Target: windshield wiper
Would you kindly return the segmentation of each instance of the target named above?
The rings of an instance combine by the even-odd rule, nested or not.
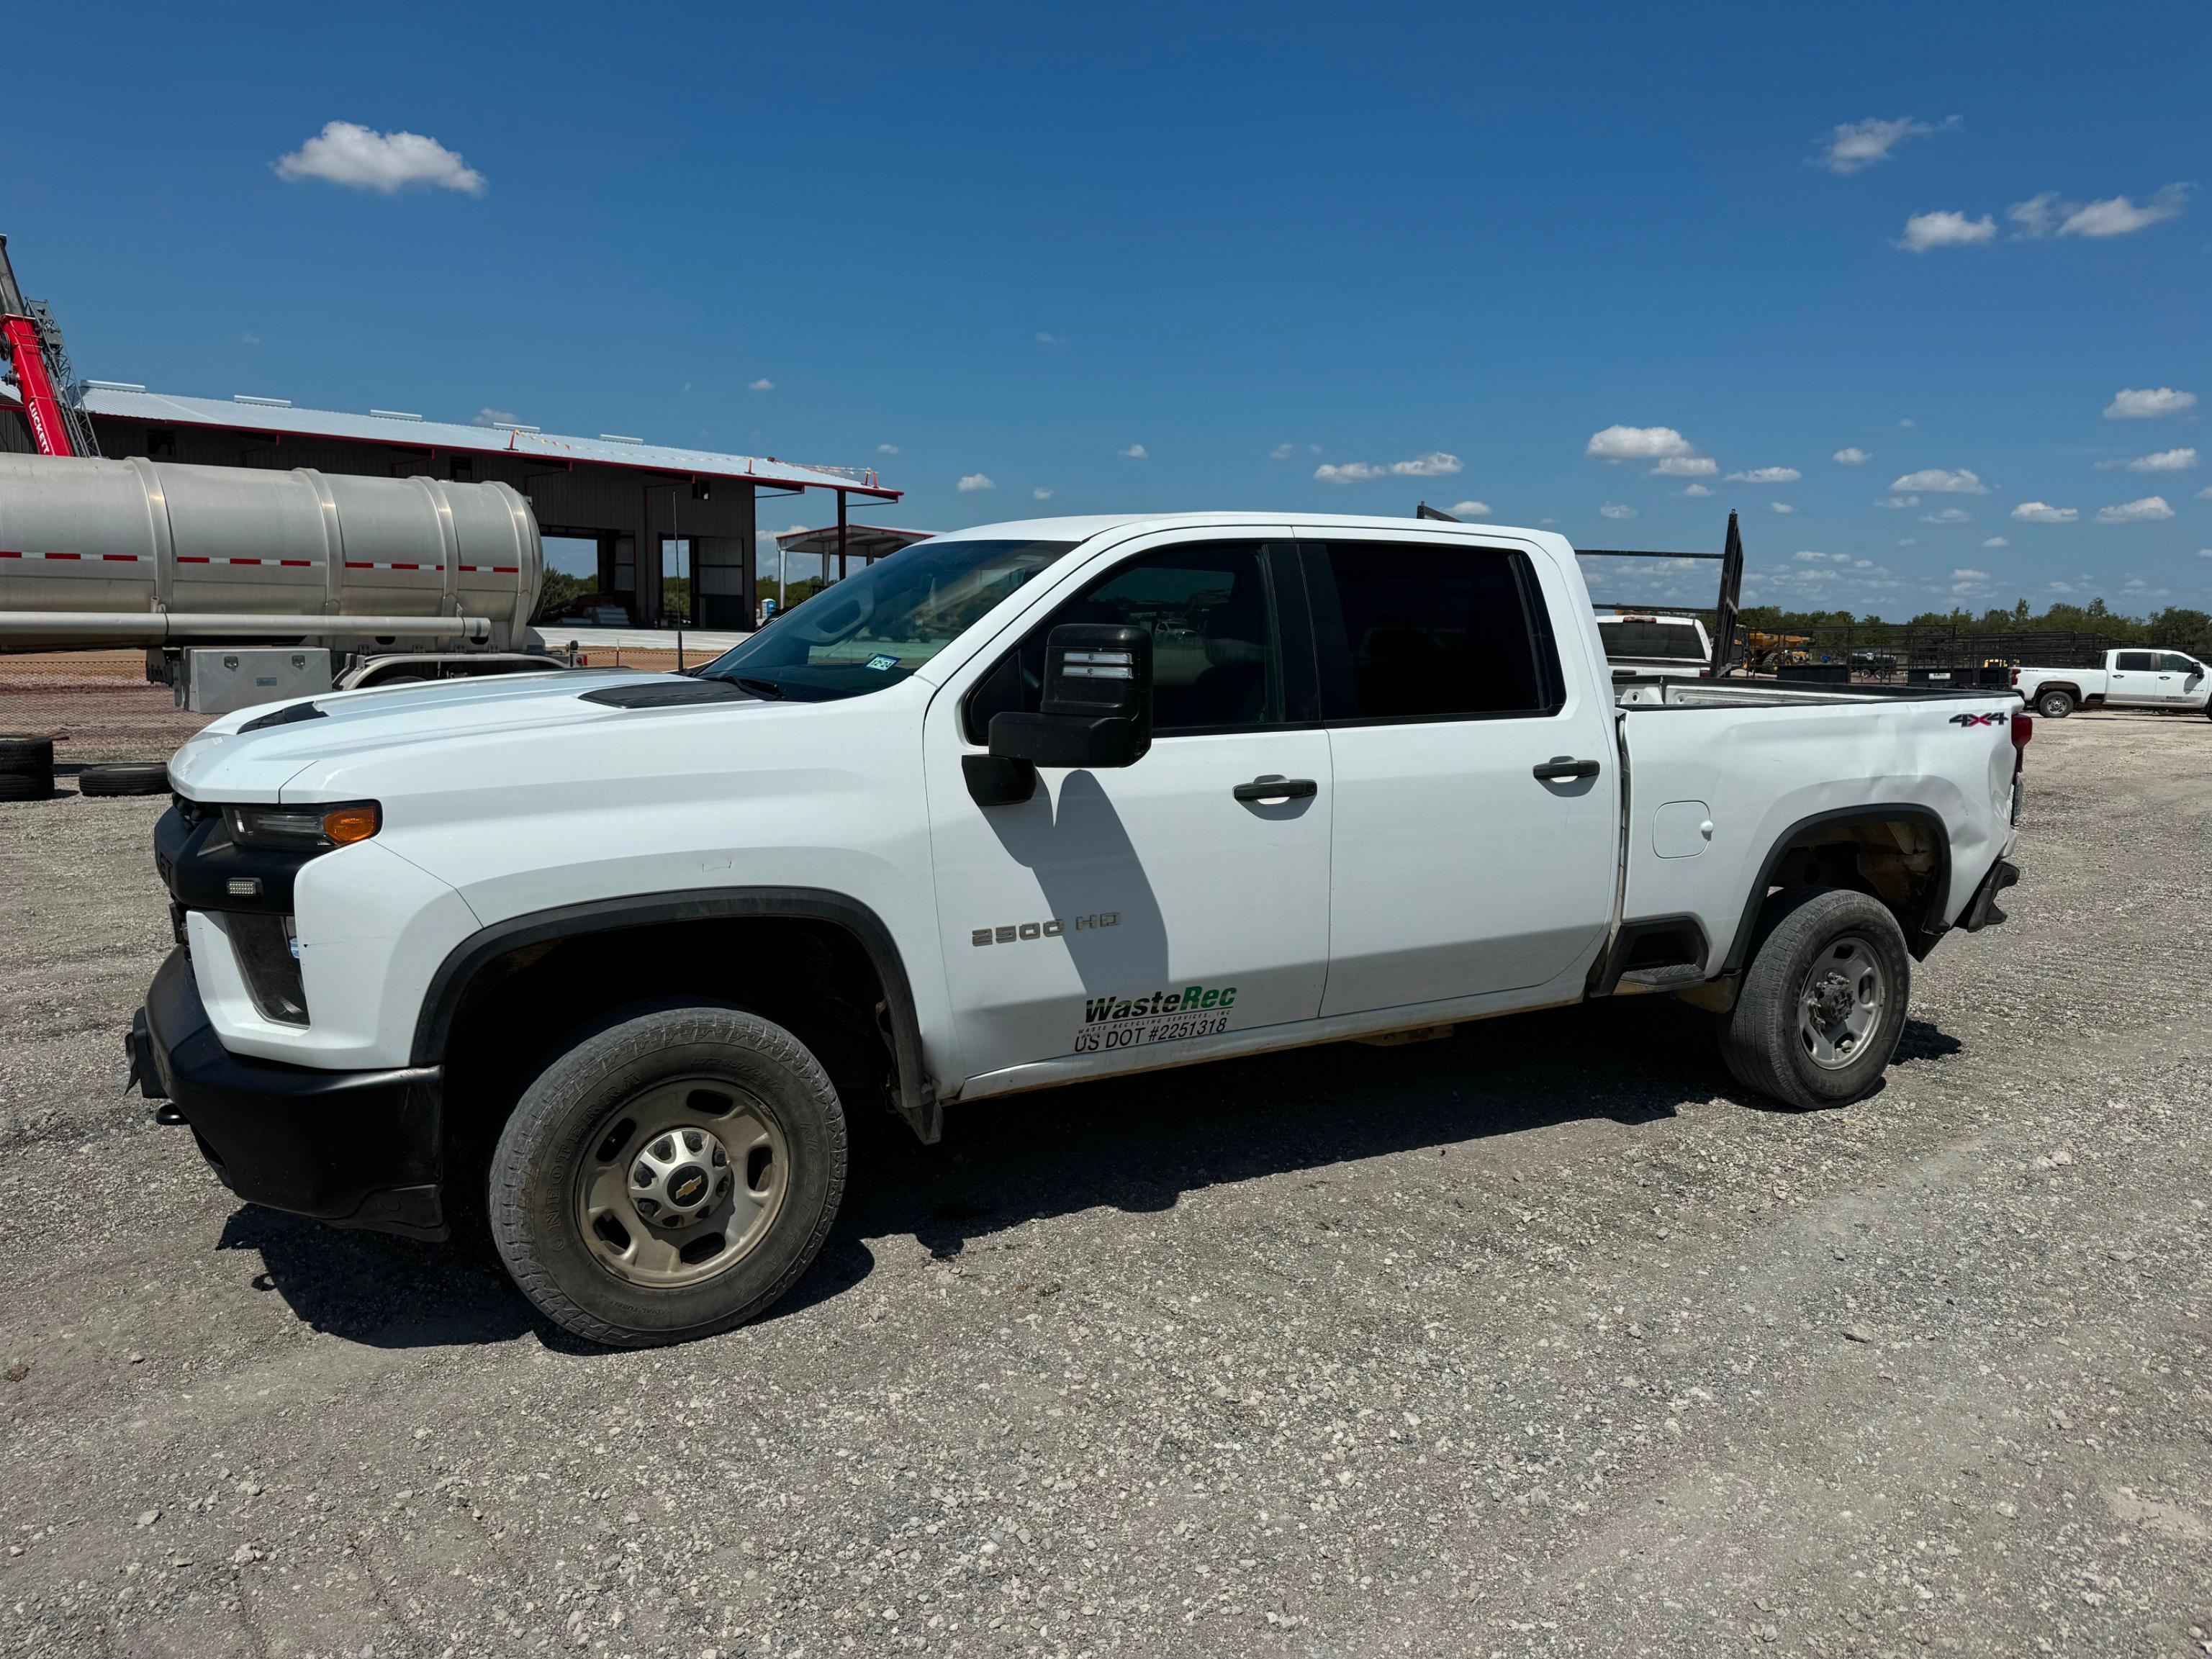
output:
[[[783,690],[780,684],[771,680],[743,675],[730,675],[725,677],[743,689],[769,700],[781,700],[784,695]]]

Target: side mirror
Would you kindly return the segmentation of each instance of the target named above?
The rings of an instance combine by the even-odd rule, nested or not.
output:
[[[1034,714],[1008,711],[994,716],[988,732],[991,757],[1054,768],[1117,769],[1132,765],[1148,751],[1151,738],[1152,638],[1148,629],[1129,625],[1066,624],[1054,628],[1048,638],[1040,710]]]

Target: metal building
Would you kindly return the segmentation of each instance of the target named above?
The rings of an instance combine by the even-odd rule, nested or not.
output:
[[[155,393],[132,384],[88,381],[84,400],[102,455],[280,470],[307,466],[330,473],[507,483],[530,499],[543,535],[596,542],[599,590],[626,607],[640,628],[663,624],[663,576],[672,544],[688,545],[694,626],[750,630],[756,617],[756,500],[820,489],[835,495],[839,522],[847,521],[848,497],[896,501],[902,492],[882,486],[873,472],[662,447],[617,434],[564,437],[520,424],[483,426],[430,422],[414,413],[379,410],[362,414],[295,408],[285,400],[239,396],[228,400]],[[0,452],[35,453],[13,388],[0,388]]]

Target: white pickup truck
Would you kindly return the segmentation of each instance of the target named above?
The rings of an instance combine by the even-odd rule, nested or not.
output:
[[[2130,708],[2206,712],[2212,678],[2203,662],[2185,654],[2166,649],[2124,648],[2106,652],[2105,666],[2099,669],[2020,667],[2011,672],[2011,685],[2025,703],[2046,718],[2064,718],[2078,708]]]
[[[939,537],[901,551],[781,617],[694,678],[599,671],[331,695],[221,718],[178,750],[155,848],[179,938],[128,1040],[135,1077],[240,1197],[341,1224],[444,1237],[456,1207],[479,1205],[514,1278],[546,1316],[593,1340],[649,1345],[718,1330],[761,1312],[805,1271],[831,1224],[846,1178],[847,1113],[888,1107],[932,1141],[946,1103],[1295,1046],[1395,1034],[1627,993],[1673,992],[1717,1014],[1726,1060],[1749,1091],[1802,1108],[1855,1099],[1886,1067],[1905,1020],[1911,965],[1948,933],[2002,921],[2027,717],[2008,691],[1934,693],[1648,678],[1615,687],[1571,548],[1557,534],[1425,520],[1220,514],[1017,522]]]

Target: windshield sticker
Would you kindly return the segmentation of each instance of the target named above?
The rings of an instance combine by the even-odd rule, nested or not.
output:
[[[1073,1051],[1079,1054],[1121,1049],[1145,1043],[1183,1040],[1226,1032],[1237,988],[1192,986],[1126,998],[1111,995],[1085,1000],[1085,1025],[1075,1033]]]
[[[878,654],[870,658],[865,665],[867,669],[879,672],[885,672],[896,667],[902,659],[899,656],[886,654]]]

